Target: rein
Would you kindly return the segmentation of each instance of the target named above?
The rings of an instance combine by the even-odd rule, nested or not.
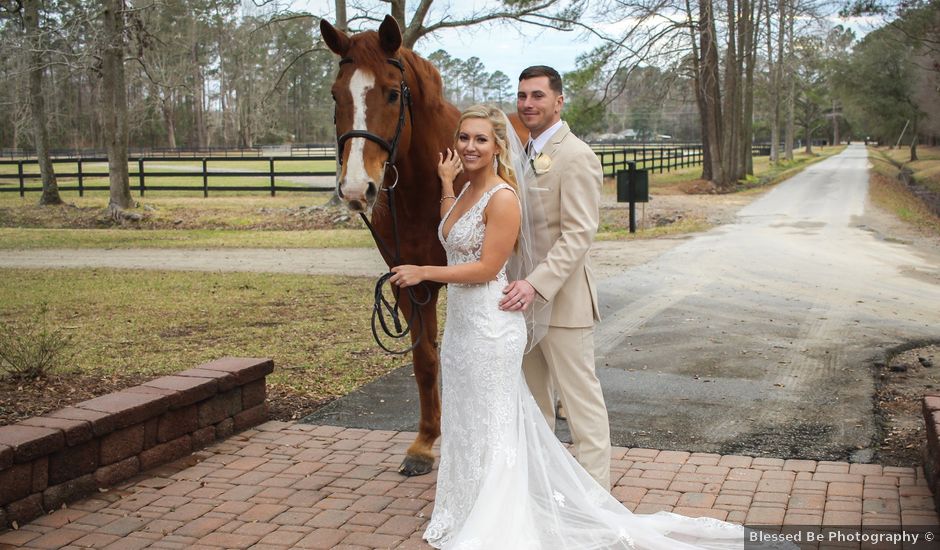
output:
[[[426,297],[420,301],[415,292],[415,287],[407,288],[408,298],[411,304],[411,312],[404,326],[399,314],[400,288],[392,287],[392,301],[385,298],[384,287],[394,274],[390,271],[379,278],[375,286],[371,327],[374,339],[379,346],[388,353],[403,355],[415,349],[420,342],[424,323],[420,308],[430,302],[431,292],[423,281],[419,286],[423,287]],[[399,117],[394,137],[389,141],[367,130],[351,130],[337,137],[337,162],[342,167],[342,155],[346,142],[353,138],[364,138],[377,144],[390,154],[383,168],[383,190],[387,193],[389,209],[391,213],[394,242],[394,253],[380,236],[364,213],[359,214],[384,256],[393,258],[392,267],[402,265],[399,228],[394,196],[399,178],[396,162],[399,143],[405,124],[405,114],[407,110],[413,128],[414,122],[410,89],[405,82],[404,73],[404,66],[400,59],[390,58],[386,61],[400,70],[402,75],[399,91]],[[384,344],[378,332],[379,325],[387,337],[397,340],[406,337],[415,326],[418,336],[410,346],[403,350],[393,350]],[[384,185],[389,165],[394,171],[394,182],[389,186]],[[346,57],[340,60],[340,65],[354,62],[351,58]]]

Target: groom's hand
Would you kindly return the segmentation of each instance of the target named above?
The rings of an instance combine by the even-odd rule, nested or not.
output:
[[[527,280],[517,280],[509,284],[503,291],[504,297],[499,303],[499,309],[506,311],[525,311],[533,301],[535,297],[536,292],[533,286]]]

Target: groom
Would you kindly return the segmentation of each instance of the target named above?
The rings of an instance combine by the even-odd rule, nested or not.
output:
[[[552,302],[552,312],[547,335],[524,357],[523,368],[527,383],[551,428],[555,426],[554,393],[558,394],[566,413],[578,461],[602,487],[610,489],[610,461],[611,451],[608,417],[601,386],[595,372],[593,332],[595,322],[599,320],[596,291],[588,254],[599,223],[599,203],[603,176],[601,164],[589,146],[572,134],[560,115],[564,102],[562,82],[559,72],[548,66],[532,66],[520,74],[517,101],[518,115],[531,134],[527,148],[534,167],[552,245],[546,258],[525,279],[511,282],[499,307],[509,311],[524,310],[536,299]]]

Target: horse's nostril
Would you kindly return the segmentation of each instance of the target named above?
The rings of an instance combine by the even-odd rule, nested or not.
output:
[[[340,199],[342,199],[344,198],[344,194],[341,185],[337,185],[337,194]]]
[[[366,199],[369,204],[373,203],[376,197],[377,193],[377,187],[371,180],[368,184],[366,194]]]

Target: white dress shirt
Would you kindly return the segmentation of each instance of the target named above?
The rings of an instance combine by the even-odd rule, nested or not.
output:
[[[553,136],[563,125],[563,121],[560,120],[554,124],[533,140],[530,135],[530,138],[526,148],[529,153],[530,158],[534,158],[537,154],[541,153],[544,148],[549,142]]]

